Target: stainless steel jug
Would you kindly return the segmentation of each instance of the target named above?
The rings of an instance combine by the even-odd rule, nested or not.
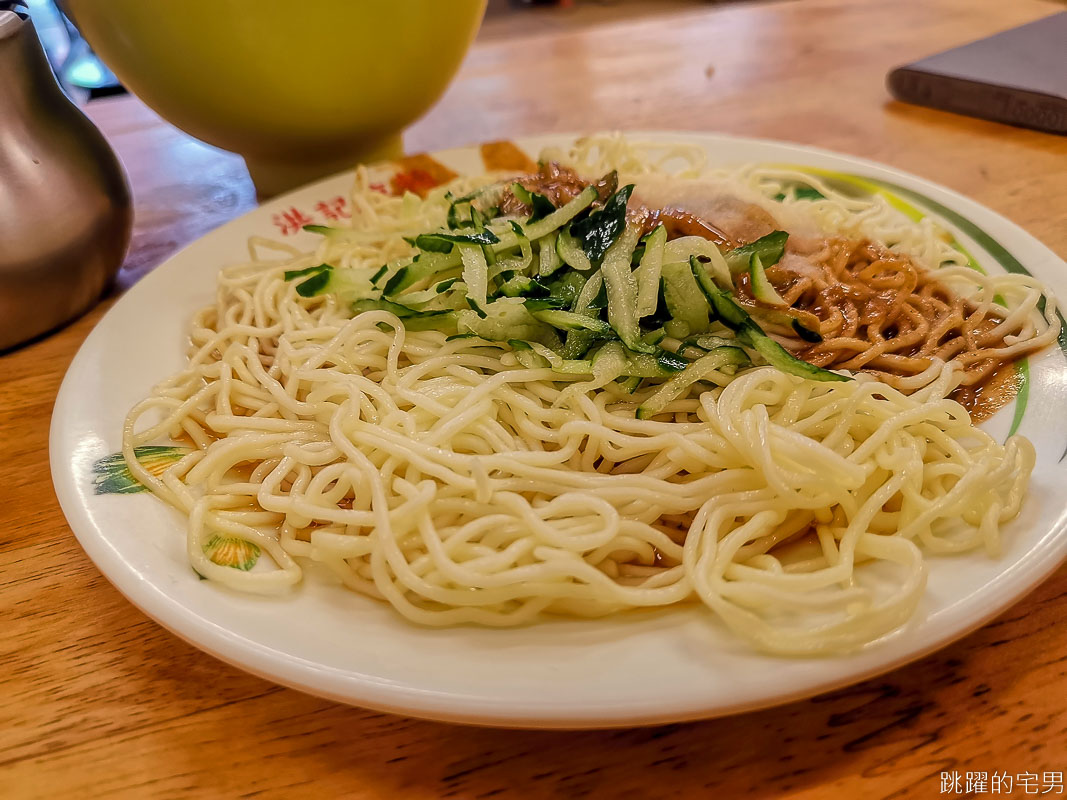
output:
[[[119,268],[130,239],[132,216],[129,188],[123,170],[103,136],[60,90],[29,19],[10,10],[0,10],[0,352],[55,328],[84,312],[98,299]]]

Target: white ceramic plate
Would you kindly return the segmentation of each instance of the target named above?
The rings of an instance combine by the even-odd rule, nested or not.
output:
[[[995,561],[980,553],[931,561],[928,589],[917,614],[908,626],[846,658],[780,659],[755,654],[701,609],[634,614],[600,621],[553,621],[514,630],[426,629],[410,625],[384,605],[332,585],[309,580],[285,598],[243,596],[197,578],[184,556],[184,520],[149,494],[99,494],[94,485],[93,463],[119,449],[123,416],[154,384],[182,366],[187,322],[194,310],[213,299],[215,273],[222,264],[245,259],[249,235],[295,240],[310,233],[280,233],[305,218],[324,223],[349,190],[350,174],[325,180],[272,201],[195,242],[143,279],[109,311],[85,342],[66,375],[54,411],[50,445],[53,480],[67,520],[91,559],[129,600],[162,625],[210,654],[268,679],[337,701],[429,718],[493,725],[569,728],[657,723],[723,715],[790,701],[872,676],[929,653],[988,621],[1048,576],[1067,555],[1067,503],[1061,490],[1067,478],[1067,365],[1058,347],[1031,360],[1027,407],[1005,409],[986,426],[1002,439],[1018,416],[1020,430],[1037,444],[1038,461],[1025,511],[1005,531],[1006,552]],[[814,149],[772,142],[693,134],[633,135],[637,138],[680,140],[705,146],[713,163],[766,162],[800,164],[866,178],[916,209],[938,216],[986,269],[993,271],[1019,263],[1067,299],[1067,265],[1015,224],[949,190],[878,164]],[[434,154],[458,172],[483,170],[477,147]],[[528,154],[570,138],[546,137],[518,142]]]

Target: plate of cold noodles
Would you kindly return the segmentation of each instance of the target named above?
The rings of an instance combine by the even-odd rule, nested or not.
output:
[[[1063,261],[1012,223],[950,191],[886,167],[807,148],[716,135],[602,135],[501,142],[359,168],[277,199],[212,233],[166,262],[119,301],[84,343],[63,384],[52,424],[53,478],[72,528],[98,567],[133,603],[174,632],[220,658],[282,683],[342,701],[433,718],[502,725],[596,726],[699,718],[771,705],[860,679],[927,653],[990,619],[1053,570],[1067,552],[1062,485],[1067,432],[1062,329]]]

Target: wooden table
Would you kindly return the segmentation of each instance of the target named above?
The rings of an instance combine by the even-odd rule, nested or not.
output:
[[[221,796],[403,798],[444,797],[685,797],[895,798],[939,796],[941,770],[1042,774],[1067,768],[1067,571],[1063,569],[1003,617],[942,652],[875,680],[803,702],[731,719],[647,729],[576,733],[479,730],[413,720],[333,704],[253,678],[198,652],[144,617],[118,594],[87,560],[63,519],[48,477],[47,440],[51,407],[67,364],[111,300],[59,333],[0,359],[0,643],[0,796],[21,798]],[[808,0],[697,8],[683,15],[477,45],[445,99],[407,134],[410,151],[541,132],[618,127],[711,130],[799,141],[878,159],[958,189],[1018,222],[1067,257],[1067,139],[892,103],[882,85],[888,67],[1055,12],[1063,6],[1038,0],[898,0]],[[239,159],[202,146],[163,123],[133,99],[94,102],[88,109],[128,166],[136,200],[137,229],[120,283],[126,286],[180,246],[254,205],[253,189]]]

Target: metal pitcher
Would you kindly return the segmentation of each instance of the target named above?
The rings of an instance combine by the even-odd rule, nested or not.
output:
[[[117,272],[129,243],[132,221],[129,187],[120,164],[102,135],[60,90],[29,19],[0,5],[0,352],[53,329],[78,316],[94,304]]]

